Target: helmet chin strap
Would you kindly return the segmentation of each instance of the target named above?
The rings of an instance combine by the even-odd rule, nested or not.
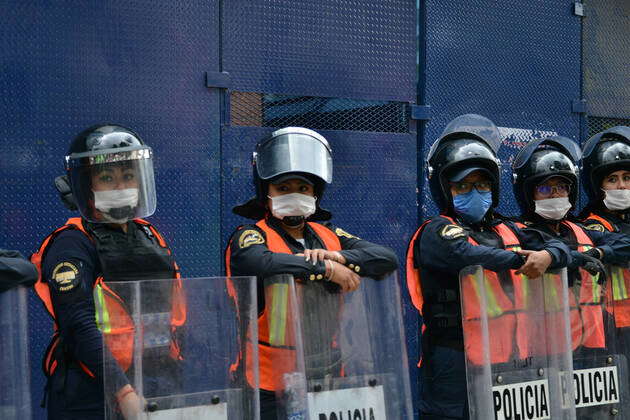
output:
[[[285,216],[281,221],[284,225],[288,227],[293,229],[300,228],[304,225],[305,221],[305,220],[304,216]]]

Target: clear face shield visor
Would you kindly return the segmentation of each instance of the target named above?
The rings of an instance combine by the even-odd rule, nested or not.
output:
[[[257,146],[254,158],[258,174],[261,179],[267,180],[284,173],[299,172],[310,174],[318,177],[327,183],[332,183],[332,159],[330,147],[323,137],[316,137],[310,134],[297,132],[288,132],[283,134],[273,137]]]
[[[130,219],[147,217],[155,213],[156,203],[155,185],[152,158],[152,149],[146,146],[132,146],[124,148],[73,154],[66,157],[66,164],[77,206],[83,218],[91,222],[100,223],[124,223]]]

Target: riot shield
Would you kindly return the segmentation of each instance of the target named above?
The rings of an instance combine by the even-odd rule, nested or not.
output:
[[[601,273],[593,276],[582,270],[578,272],[579,277],[572,281],[568,292],[574,296],[569,302],[579,310],[579,317],[572,315],[573,369],[576,413],[578,419],[630,419],[630,409],[628,367],[628,331],[630,331],[630,305],[626,288],[630,283],[630,269],[623,267],[609,265],[607,281],[600,281]]]
[[[485,270],[480,266],[470,266],[460,272],[460,285],[467,382],[470,418],[477,420],[498,419],[575,419],[573,391],[569,311],[566,269],[545,273],[541,278],[531,279],[512,271],[496,272]]]
[[[31,419],[29,352],[28,342],[27,288],[19,287],[0,293],[0,419]]]
[[[209,418],[220,420],[258,419],[258,365],[257,346],[250,343],[257,338],[256,310],[256,285],[254,277],[233,277],[229,278],[196,278],[103,283],[95,288],[96,315],[97,323],[103,333],[104,365],[103,372],[107,419],[130,418],[153,420],[171,419],[186,420]],[[132,387],[138,399],[131,393],[128,384]]]
[[[290,328],[285,329],[291,338],[289,345],[296,349],[289,364],[295,368],[284,376],[283,388],[277,391],[280,419],[308,418],[312,420],[349,418],[356,419],[412,419],[412,414],[406,348],[402,326],[399,288],[396,274],[380,279],[362,278],[359,290],[343,294],[335,283],[324,281],[293,281],[289,275],[266,280],[266,306],[268,313],[280,314],[287,313],[296,319],[285,319]],[[277,288],[271,300],[267,297],[278,284],[287,284],[286,311],[279,310],[276,297],[282,295]],[[278,337],[280,328],[273,327],[278,323],[278,317],[271,316],[269,321],[271,336]],[[307,409],[299,410],[299,404]]]

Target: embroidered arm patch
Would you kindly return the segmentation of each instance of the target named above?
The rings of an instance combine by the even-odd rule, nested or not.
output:
[[[80,282],[80,273],[76,264],[68,261],[64,261],[56,265],[52,273],[51,285],[58,293],[66,293],[75,289]]]
[[[340,228],[336,228],[335,230],[335,234],[339,237],[344,237],[352,239],[361,239],[356,236],[352,235]]]
[[[596,223],[592,223],[594,224],[591,224],[584,226],[584,229],[594,231],[604,232],[605,230],[604,226],[600,224]]]
[[[259,231],[252,229],[244,230],[239,237],[239,248],[246,248],[252,245],[257,244],[262,244],[266,242]]]
[[[459,238],[466,237],[466,233],[464,229],[460,226],[452,224],[443,226],[440,232],[441,237],[447,240],[453,240]]]

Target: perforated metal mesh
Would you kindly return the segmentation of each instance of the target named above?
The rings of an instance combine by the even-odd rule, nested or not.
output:
[[[597,117],[588,117],[588,137],[589,137],[599,132],[604,130],[615,126],[622,125],[630,126],[630,118],[626,119],[617,118]]]
[[[630,54],[630,2],[626,0],[585,0],[586,15],[583,25],[583,76],[584,96],[587,101],[590,115],[595,115],[619,118],[630,118],[630,73],[628,63],[628,58]]]
[[[408,117],[409,117],[408,104],[404,102],[368,100],[291,95],[281,95],[252,92],[237,92],[231,92],[231,124],[235,126],[261,126],[268,127],[301,126],[315,129],[332,130],[344,130],[378,132],[393,132],[397,133],[408,132],[409,128]]]
[[[415,100],[415,11],[416,1],[403,0],[233,0],[225,3],[223,10],[223,69],[231,74],[232,89],[250,92],[267,92],[318,96],[407,101]]]

